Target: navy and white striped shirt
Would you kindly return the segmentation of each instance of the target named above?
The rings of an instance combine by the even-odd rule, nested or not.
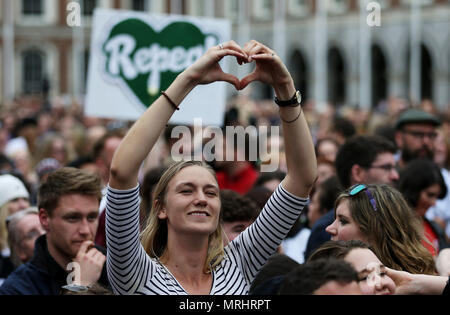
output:
[[[107,257],[107,270],[111,286],[116,294],[144,294],[148,295],[159,294],[165,295],[188,294],[170,272],[158,261],[149,257],[140,242],[139,233],[139,186],[133,189],[123,191],[108,187],[106,209],[106,231],[108,252]],[[265,206],[255,222],[225,247],[225,258],[212,270],[213,282],[210,295],[243,295],[248,294],[251,283],[260,269],[274,252],[285,237],[309,200],[297,197],[286,191],[280,184]]]

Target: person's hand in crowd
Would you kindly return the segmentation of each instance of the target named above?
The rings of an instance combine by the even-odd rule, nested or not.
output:
[[[442,276],[429,275],[421,274],[413,274],[403,271],[399,271],[392,269],[386,267],[387,275],[394,281],[396,285],[396,289],[395,294],[400,295],[440,295],[443,291],[446,284],[448,280],[448,277]]]
[[[81,283],[76,283],[78,279],[75,279],[75,284],[86,286],[89,286],[97,282],[100,278],[103,266],[106,260],[106,256],[95,248],[93,241],[85,241],[81,245],[76,257],[75,256],[74,262],[78,263],[80,267],[80,277],[79,282]]]
[[[445,248],[440,251],[438,256],[436,259],[436,268],[440,276],[450,276],[450,248]]]

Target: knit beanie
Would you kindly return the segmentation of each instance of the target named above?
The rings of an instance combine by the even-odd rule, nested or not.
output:
[[[10,201],[20,197],[24,198],[28,198],[30,197],[28,192],[21,180],[14,176],[7,174],[0,176],[0,207]]]

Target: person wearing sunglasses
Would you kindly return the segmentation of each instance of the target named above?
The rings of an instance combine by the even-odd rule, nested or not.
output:
[[[343,189],[351,186],[357,183],[372,184],[382,184],[395,185],[399,177],[396,167],[396,163],[395,158],[396,148],[394,144],[388,140],[380,136],[372,135],[358,135],[348,139],[339,149],[335,162],[336,174]],[[326,241],[330,240],[330,236],[325,230],[334,220],[334,209],[330,209],[330,211],[317,220],[311,231],[305,253],[305,258],[309,257],[312,252]]]
[[[419,273],[430,274],[436,273],[433,257],[422,244],[424,236],[419,221],[400,192],[396,189],[388,185],[373,185],[356,184],[340,194],[335,203],[335,221],[325,229],[331,236],[331,240],[361,240],[370,246],[375,254],[385,266],[393,269],[406,271],[415,274]]]

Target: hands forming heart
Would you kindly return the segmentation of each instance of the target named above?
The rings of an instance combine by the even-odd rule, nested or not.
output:
[[[237,90],[242,90],[249,84],[254,81],[259,81],[263,83],[271,85],[274,89],[278,97],[282,99],[290,99],[295,89],[292,77],[286,67],[276,53],[268,47],[252,39],[242,49],[235,41],[230,41],[211,48],[189,68],[185,71],[196,84],[207,84],[218,81],[224,81],[234,85]],[[255,62],[255,67],[254,71],[240,80],[232,74],[223,72],[218,62],[226,56],[231,56],[235,57],[239,65]]]

